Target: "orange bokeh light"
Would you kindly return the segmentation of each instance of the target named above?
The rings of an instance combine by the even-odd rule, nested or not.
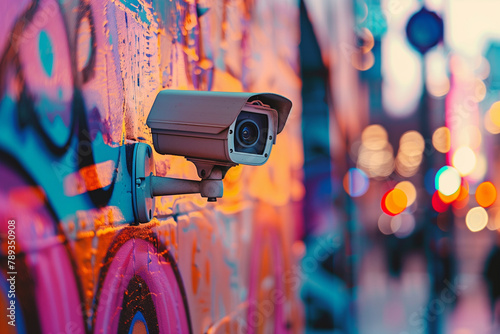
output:
[[[477,203],[481,206],[485,208],[489,207],[490,206],[495,202],[497,195],[497,191],[494,185],[490,182],[483,182],[477,187],[475,195]]]
[[[461,192],[462,186],[453,194],[448,196],[447,196],[438,191],[438,195],[441,201],[446,204],[449,204],[457,200]]]
[[[406,209],[408,201],[407,197],[404,191],[396,188],[397,189],[392,189],[387,192],[383,197],[381,203],[382,210],[388,215],[393,216],[398,215]]]

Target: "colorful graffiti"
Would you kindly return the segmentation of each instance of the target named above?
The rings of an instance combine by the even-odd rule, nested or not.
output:
[[[6,311],[13,299],[16,306],[15,327],[0,320],[0,333],[213,333],[231,332],[260,333],[291,333],[300,331],[300,307],[297,301],[298,287],[292,248],[300,221],[297,207],[304,193],[301,180],[300,91],[296,48],[298,44],[298,6],[291,1],[238,0],[234,1],[84,0],[22,0],[14,2],[0,0],[0,238],[1,249],[0,308]],[[134,223],[131,201],[131,152],[136,141],[152,144],[145,120],[158,90],[166,88],[210,90],[272,91],[292,98],[295,106],[285,130],[265,167],[234,167],[225,178],[225,197],[216,204],[208,204],[198,196],[168,196],[158,200],[154,219],[148,224],[138,225]],[[196,177],[195,168],[182,158],[155,155],[157,175]],[[9,230],[15,226],[15,262],[9,263]],[[15,267],[15,299],[9,297],[9,280]]]

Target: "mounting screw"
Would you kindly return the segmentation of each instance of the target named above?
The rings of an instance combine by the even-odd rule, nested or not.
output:
[[[138,178],[136,180],[136,185],[140,185],[142,181],[140,180],[142,179]]]
[[[230,153],[233,153],[233,149],[230,149]]]
[[[264,156],[267,158],[268,156],[267,152]]]
[[[269,136],[269,140],[272,140],[274,138],[271,136]]]
[[[232,134],[233,132],[233,130],[229,130],[229,133]]]

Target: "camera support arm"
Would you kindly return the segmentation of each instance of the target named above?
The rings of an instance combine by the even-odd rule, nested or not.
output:
[[[132,166],[132,192],[133,208],[135,217],[138,222],[148,222],[152,219],[155,207],[155,196],[161,196],[199,193],[203,197],[207,197],[209,202],[214,202],[223,195],[223,185],[222,180],[229,168],[236,164],[229,164],[215,165],[209,161],[199,160],[190,160],[196,165],[201,181],[155,176],[155,172],[154,161],[151,147],[143,143],[137,143],[134,147]]]
[[[167,177],[160,177],[152,175],[146,178],[150,184],[152,196],[161,196],[183,194],[187,194],[200,193],[200,185],[201,181],[179,179]]]
[[[209,202],[214,202],[223,195],[223,188],[222,179],[217,178],[209,179],[204,179],[199,181],[193,180],[189,180],[166,177],[159,177],[151,174],[150,176],[145,178],[145,181],[149,184],[151,196],[157,196],[176,195],[200,193],[201,197],[207,197]]]

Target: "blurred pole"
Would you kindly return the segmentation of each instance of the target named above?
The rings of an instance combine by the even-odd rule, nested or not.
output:
[[[451,252],[443,254],[440,251],[444,240],[450,239],[453,232],[454,221],[454,217],[451,211],[451,206],[445,213],[439,213],[435,212],[432,206],[432,197],[424,190],[422,201],[425,205],[423,216],[423,220],[425,224],[425,247],[429,273],[431,280],[430,293],[427,308],[427,313],[426,317],[429,334],[440,334],[445,331],[446,315],[446,311],[438,313],[433,307],[437,300],[439,300],[443,289],[447,288],[446,282],[452,282],[452,276],[453,258]],[[440,114],[438,118],[444,120],[444,113],[441,113],[442,108],[435,108],[434,104],[438,102],[432,98],[427,88],[426,81],[426,70],[425,55],[422,55],[423,85],[422,97],[419,109],[420,113],[420,127],[427,146],[429,146],[422,167],[425,173],[430,170],[436,170],[443,164],[436,160],[432,146],[432,141],[433,129],[445,124],[436,124],[436,118],[432,111],[437,110]],[[438,225],[438,219],[446,220],[447,231],[443,231]],[[425,177],[422,182],[425,189]]]
[[[439,264],[432,249],[434,242],[434,228],[433,219],[435,221],[433,209],[431,204],[432,200],[427,191],[423,191],[421,202],[425,203],[423,217],[423,221],[425,225],[424,229],[426,258],[427,258],[429,275],[431,279],[429,295],[429,299],[427,305],[427,312],[426,316],[427,322],[427,330],[429,334],[439,334],[439,327],[436,323],[437,321],[432,316],[430,309],[431,304],[437,295],[436,282],[439,276],[438,266]],[[430,98],[426,82],[426,59],[425,54],[421,54],[422,68],[422,82],[423,82],[421,99],[419,104],[420,130],[426,144],[432,142],[432,119],[430,111]],[[433,155],[430,150],[425,156],[422,163],[422,168],[425,175],[430,169],[434,167]],[[424,190],[425,188],[425,176],[422,180]]]
[[[304,182],[306,193],[304,200],[305,238],[308,251],[316,246],[317,240],[321,240],[325,234],[331,233],[333,222],[325,222],[324,217],[328,217],[333,211],[332,195],[333,191],[331,178],[332,162],[330,155],[329,130],[329,107],[327,103],[329,72],[323,61],[319,44],[304,1],[300,0],[300,16],[301,38],[299,48],[302,84],[302,130],[304,150]],[[324,290],[334,291],[334,270],[323,270],[323,268],[333,268],[333,255],[324,259],[312,258],[320,269],[305,272],[305,278],[301,293],[304,298],[306,333],[314,333],[320,330],[326,330],[332,332],[339,330],[344,331],[345,327],[342,319],[335,317],[338,306],[334,300],[325,300],[326,294]],[[322,286],[316,289],[310,286],[318,282],[323,282]]]
[[[432,146],[432,131],[434,123],[431,111],[431,98],[427,88],[426,53],[444,40],[444,22],[436,13],[426,9],[423,1],[420,10],[412,15],[407,24],[406,29],[407,38],[411,45],[420,53],[422,62],[422,95],[419,107],[420,129],[426,144],[431,148],[425,150],[426,154],[422,164],[424,175],[434,166],[434,160]],[[424,211],[422,215],[424,224],[426,257],[428,262],[428,269],[431,279],[431,285],[425,317],[427,324],[427,333],[432,334],[440,334],[444,324],[445,311],[437,312],[434,307],[449,275],[449,255],[442,256],[438,248],[441,247],[440,243],[444,233],[436,226],[437,216],[431,206],[432,200],[427,193],[423,192]],[[423,180],[425,190],[425,176]]]

